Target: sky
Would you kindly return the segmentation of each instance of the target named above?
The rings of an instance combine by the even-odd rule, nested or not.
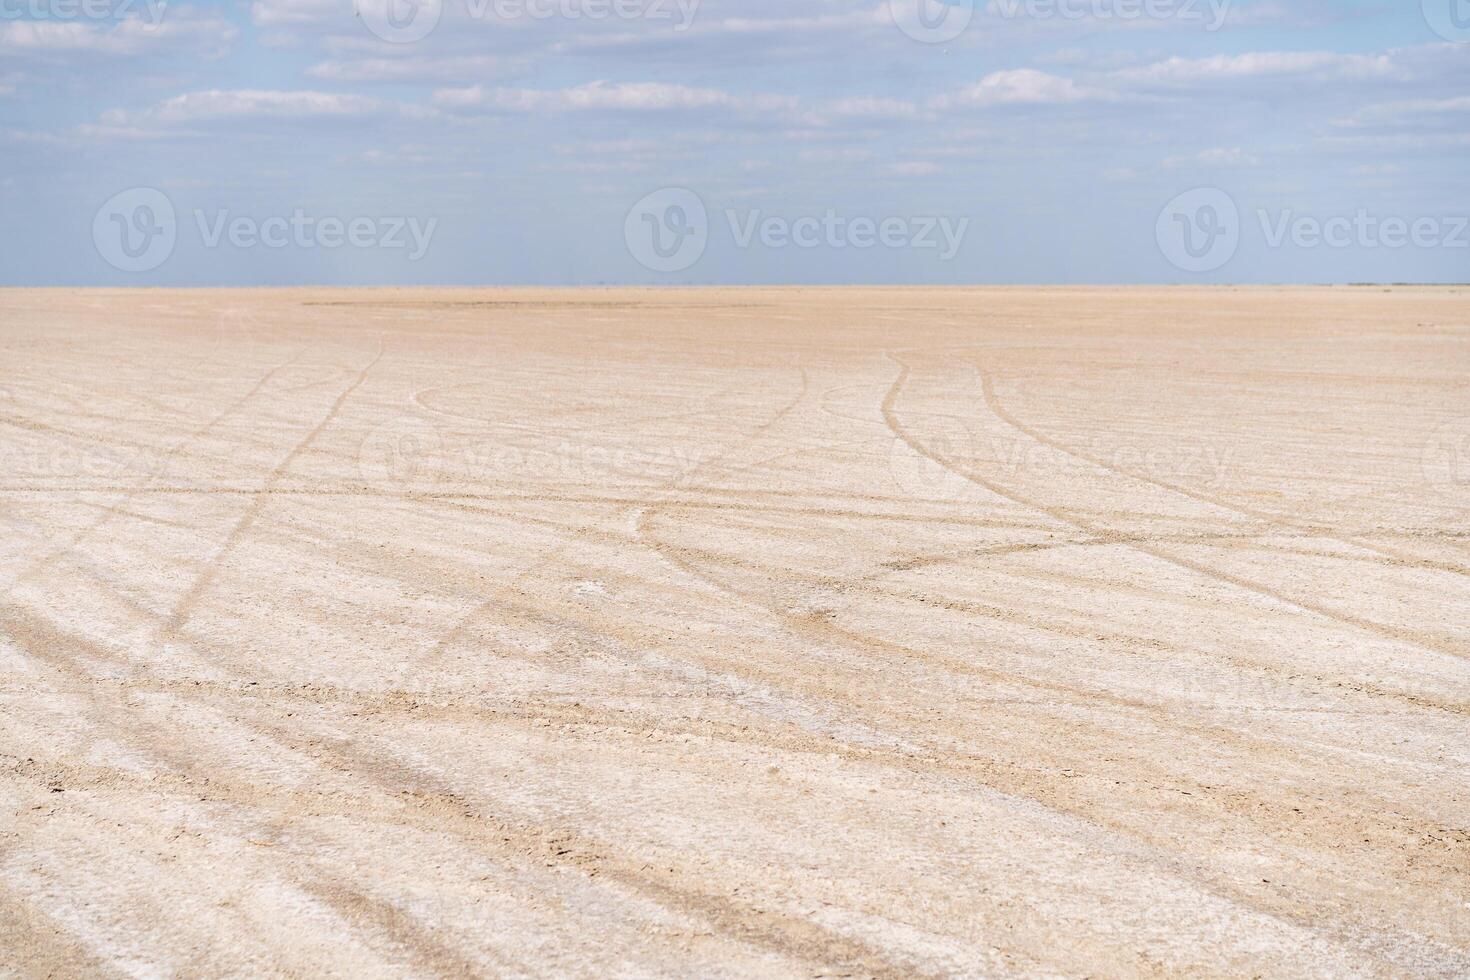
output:
[[[1470,0],[339,0],[0,0],[0,285],[104,285],[882,283],[1470,282]]]

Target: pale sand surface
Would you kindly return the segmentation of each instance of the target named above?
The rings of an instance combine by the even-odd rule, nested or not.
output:
[[[1330,290],[0,291],[0,976],[1439,976],[1470,976],[1470,290],[1350,288]]]

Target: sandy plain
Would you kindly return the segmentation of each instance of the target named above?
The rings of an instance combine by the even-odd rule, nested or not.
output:
[[[471,291],[4,291],[0,303],[0,976],[1470,976],[1470,289],[1331,289]]]

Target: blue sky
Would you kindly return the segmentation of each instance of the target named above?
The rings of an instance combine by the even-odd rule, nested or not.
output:
[[[356,0],[257,0],[235,3],[128,0],[0,0],[0,283],[21,285],[785,283],[1222,282],[1470,281],[1470,123],[1470,0],[975,0],[713,0]],[[676,243],[695,242],[667,262],[653,258],[641,234]],[[107,237],[153,248],[131,272]]]

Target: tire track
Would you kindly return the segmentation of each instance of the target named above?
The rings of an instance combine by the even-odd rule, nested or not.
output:
[[[244,513],[189,588],[175,604],[162,626],[155,635],[154,642],[161,644],[174,640],[187,622],[193,610],[211,587],[222,565],[244,538],[269,502],[270,496],[268,492],[254,497]],[[287,472],[294,461],[306,452],[320,435],[336,418],[349,397],[364,383],[373,367],[377,365],[384,355],[382,346],[372,360],[337,397],[325,415],[268,475],[264,489],[270,491]]]
[[[998,419],[1035,441],[1107,471],[1175,493],[1193,500],[1229,510],[1267,523],[1269,527],[1286,526],[1300,530],[1317,532],[1327,539],[1370,551],[1413,567],[1430,568],[1470,578],[1470,568],[1441,562],[1429,563],[1415,555],[1364,541],[1332,534],[1330,528],[1297,520],[1292,516],[1242,505],[1225,497],[1196,490],[1184,485],[1162,480],[1121,467],[1102,458],[1076,449],[1021,421],[1006,409],[997,397],[992,377],[979,363],[971,361],[980,377],[984,401]]]
[[[1280,591],[1241,576],[1221,571],[1197,561],[1177,556],[1157,547],[1125,541],[1126,537],[1100,524],[1077,517],[1063,509],[1037,501],[962,467],[931,451],[915,438],[899,421],[894,406],[910,374],[909,366],[889,352],[888,356],[900,367],[900,373],[884,400],[883,412],[892,432],[918,454],[998,496],[1051,517],[1060,524],[1100,537],[1154,558],[1195,573],[1335,622],[1428,652],[1465,660],[1470,658],[1470,650],[1400,628],[1384,624],[1311,601],[1290,596]]]
[[[72,553],[115,518],[125,506],[133,501],[161,477],[165,469],[191,444],[209,434],[224,421],[253,400],[272,380],[281,371],[298,360],[302,352],[298,351],[295,355],[266,373],[246,392],[207,422],[174,445],[162,457],[158,471],[148,477],[138,486],[127,491],[119,501],[104,507],[102,513],[90,524],[78,530],[69,542],[43,557],[31,568],[10,582],[0,594],[0,602],[6,600],[18,586],[32,580],[62,558]]]
[[[235,715],[233,722],[318,763],[326,770],[364,782],[375,790],[377,797],[349,796],[329,807],[328,811],[355,818],[375,812],[389,824],[451,834],[491,857],[535,855],[581,872],[586,877],[608,879],[639,893],[670,910],[702,917],[724,937],[759,947],[803,963],[810,972],[838,967],[877,977],[926,976],[911,964],[894,962],[874,948],[799,919],[745,907],[724,896],[688,888],[679,882],[696,877],[676,868],[659,869],[617,856],[609,845],[566,828],[526,823],[468,803],[461,795],[420,770],[380,753],[370,753],[356,742],[326,741],[303,734],[299,724],[288,724],[292,711],[272,724]],[[283,820],[296,811],[315,812],[334,796],[294,791],[289,798],[311,801],[307,808],[278,802],[273,789],[253,784],[239,784],[181,746],[169,761],[183,792],[217,798],[253,808],[271,804]],[[315,890],[350,919],[378,927],[389,941],[409,944],[417,960],[435,968],[463,959],[397,912],[342,885],[329,885]],[[90,672],[73,664],[78,654],[95,661],[126,663],[80,638],[62,633],[39,618],[13,609],[0,611],[0,625],[32,655],[85,684]],[[108,693],[117,699],[117,721],[106,723],[130,737],[130,744],[156,752],[165,744],[177,744],[179,732],[159,732],[153,740],[138,738],[135,715],[125,704],[129,685],[92,687],[93,696]],[[198,689],[173,683],[171,689],[202,705]],[[107,770],[103,779],[137,781],[133,774]],[[405,820],[401,808],[405,799],[420,816]],[[142,791],[151,793],[158,778],[148,776]],[[30,626],[20,631],[12,623],[21,615]]]

